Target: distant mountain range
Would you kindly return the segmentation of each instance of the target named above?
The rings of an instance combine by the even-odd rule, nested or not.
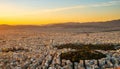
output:
[[[49,30],[50,31],[70,31],[85,32],[95,32],[99,31],[97,32],[102,31],[106,31],[104,32],[113,31],[120,31],[120,19],[118,20],[109,21],[103,22],[89,22],[85,23],[73,22],[64,23],[52,24],[42,26],[30,25],[18,25],[14,26],[8,25],[0,25],[0,30],[15,29],[37,29],[45,31]]]
[[[83,23],[75,22],[61,23],[49,25],[46,25],[46,27],[58,27],[71,28],[75,28],[88,27],[111,27],[115,26],[113,27],[120,26],[120,19],[118,20],[109,21],[103,22],[89,22]]]

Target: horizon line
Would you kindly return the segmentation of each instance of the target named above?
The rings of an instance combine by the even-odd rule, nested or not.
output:
[[[115,19],[111,20],[101,21],[95,21],[83,22],[75,21],[77,22],[66,22],[54,23],[42,24],[36,24],[38,25],[34,24],[15,24],[17,25],[13,24],[15,25],[7,24],[0,24],[1,27],[1,25],[6,26],[4,25],[8,26],[6,25],[11,26],[42,26],[49,25],[60,24],[73,23],[82,23],[80,24],[87,23],[102,23],[114,21],[119,21],[120,19]]]

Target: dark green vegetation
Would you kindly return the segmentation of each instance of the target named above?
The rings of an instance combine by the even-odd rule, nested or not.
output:
[[[89,60],[96,59],[97,60],[97,64],[99,67],[99,59],[107,57],[106,56],[106,55],[101,53],[95,50],[106,50],[104,51],[111,50],[115,50],[115,47],[120,46],[119,44],[115,45],[113,44],[73,44],[69,43],[71,44],[65,44],[57,46],[54,47],[57,47],[59,49],[67,48],[76,49],[76,51],[72,51],[64,53],[63,52],[60,56],[62,60],[63,59],[70,60],[73,64],[73,69],[74,69],[74,62],[80,62],[78,61],[83,60],[83,64],[85,68],[86,69],[86,67],[85,60]]]
[[[28,52],[30,50],[26,49],[25,49],[22,47],[14,48],[16,47],[12,47],[10,48],[2,48],[1,51],[4,52],[16,52],[23,51]]]
[[[57,46],[54,46],[58,48],[58,49],[69,48],[79,50],[84,50],[85,48],[86,52],[88,50],[115,50],[116,45],[117,46],[120,46],[119,44],[113,45],[115,44],[75,44],[69,43],[71,44],[65,44]]]
[[[80,50],[78,51],[71,52],[63,53],[59,56],[61,56],[61,60],[62,59],[70,60],[73,64],[73,69],[74,69],[74,62],[80,62],[78,61],[83,60],[83,64],[85,68],[86,69],[87,69],[86,66],[85,60],[89,60],[96,59],[97,61],[97,65],[100,66],[99,63],[99,59],[107,57],[106,56],[106,55],[96,51],[87,50],[89,51],[84,50]]]
[[[61,58],[64,59],[71,60],[73,62],[79,62],[79,60],[86,60],[99,59],[106,57],[107,56],[99,52],[95,51],[92,51],[88,50],[90,51],[82,50],[78,50],[80,51],[69,52],[63,53],[61,54]],[[68,58],[68,56],[69,56],[69,57]]]

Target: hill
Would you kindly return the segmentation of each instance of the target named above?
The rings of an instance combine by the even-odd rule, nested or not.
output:
[[[8,25],[0,25],[0,30],[16,29],[24,29],[39,30],[37,29],[44,31],[56,31],[71,32],[103,32],[116,31],[120,31],[120,19],[118,20],[109,21],[103,22],[89,22],[85,23],[73,22],[61,23],[55,24],[51,24],[42,26],[30,25],[18,25],[14,26]]]

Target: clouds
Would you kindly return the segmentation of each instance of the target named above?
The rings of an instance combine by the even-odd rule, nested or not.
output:
[[[91,4],[87,4],[87,5],[84,4],[80,5],[82,4],[78,5],[65,7],[51,8],[47,9],[49,8],[41,8],[43,9],[39,8],[35,9],[28,8],[18,5],[11,3],[13,4],[9,3],[0,3],[0,15],[3,16],[19,16],[17,17],[22,16],[38,16],[48,13],[54,13],[68,11],[78,9],[94,8],[97,7],[95,8],[99,7],[97,8],[101,7],[105,7],[109,6],[118,5],[120,4],[120,0],[109,0],[105,2],[100,2]]]
[[[0,7],[1,11],[0,12],[13,13],[17,13],[15,12],[21,13],[19,12],[23,13],[23,12],[27,14],[29,12],[30,13],[31,11],[31,14],[35,12],[35,13],[39,13],[40,11],[40,13],[47,12],[58,12],[70,10],[79,9],[88,8],[101,7],[109,6],[116,5],[120,4],[120,0],[113,0],[111,1],[105,2],[93,4],[83,5],[70,6],[66,7],[63,7],[59,8],[61,7],[57,8],[47,9],[48,8],[41,9],[37,8],[37,9],[32,10],[29,8],[25,8],[22,6],[15,5],[13,4],[6,3],[0,4]]]
[[[111,1],[103,3],[91,5],[88,7],[102,7],[115,5],[119,5],[120,4],[120,0],[113,0],[115,1]]]
[[[100,21],[111,20],[120,18],[120,12],[119,14],[120,8],[119,9],[120,4],[120,0],[70,0],[71,2],[68,3],[69,0],[58,0],[60,1],[59,6],[57,0],[38,0],[32,0],[16,0],[16,2],[13,1],[15,0],[6,0],[6,2],[1,2],[3,0],[0,0],[0,21],[3,19],[4,20],[0,23],[8,23],[6,22],[13,23],[27,23],[29,24],[31,22],[38,24],[41,23],[50,23],[67,22],[72,22],[76,21],[85,22],[96,21]],[[44,3],[39,5],[39,2],[40,2]],[[27,4],[27,1],[30,2],[30,4]],[[52,1],[56,1],[53,5],[53,2]],[[35,2],[36,6],[33,6]],[[36,2],[34,1],[37,1],[38,2],[36,5]],[[63,4],[62,2],[65,2],[63,6]],[[66,1],[67,3],[67,5],[65,5]],[[48,2],[48,1],[50,1],[49,5]],[[81,3],[76,3],[76,2],[80,2]],[[74,4],[72,4],[73,1]],[[84,3],[82,2],[84,1]],[[57,5],[56,3],[57,2]],[[30,5],[32,6],[29,6]]]
[[[109,1],[104,3],[100,3],[87,5],[80,5],[68,7],[59,8],[51,9],[45,9],[41,11],[48,12],[55,12],[64,11],[78,9],[89,8],[100,7],[104,7],[108,6],[119,5],[120,4],[120,0],[115,0],[113,1]]]

